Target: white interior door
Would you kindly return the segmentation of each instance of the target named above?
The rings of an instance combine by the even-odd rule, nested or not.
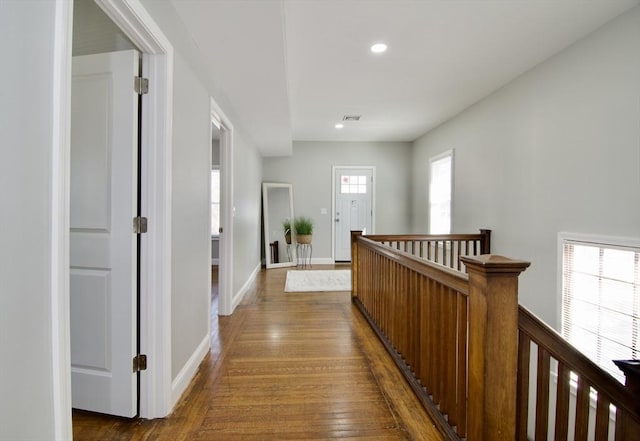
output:
[[[135,50],[73,57],[71,132],[70,222],[70,310],[72,393],[72,407],[103,413],[131,417],[137,414],[137,376],[133,371],[132,362],[137,350],[137,322],[136,277],[137,245],[132,223],[137,211],[137,169],[138,97],[134,90],[134,77],[138,75],[139,57]]]
[[[334,171],[335,207],[334,217],[335,227],[334,261],[351,261],[351,230],[363,230],[372,234],[373,218],[373,168],[356,168],[336,167]]]

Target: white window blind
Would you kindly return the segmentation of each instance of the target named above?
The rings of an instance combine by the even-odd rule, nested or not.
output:
[[[640,248],[565,240],[562,244],[562,336],[596,363],[624,384],[624,376],[611,360],[620,359],[637,359],[639,354],[640,310]]]
[[[219,236],[220,218],[220,169],[212,169],[211,174],[211,236]]]
[[[452,150],[442,155],[430,160],[429,208],[429,230],[431,234],[449,234],[451,229],[451,211],[452,189]]]

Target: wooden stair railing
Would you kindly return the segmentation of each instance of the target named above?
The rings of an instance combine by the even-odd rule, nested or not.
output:
[[[551,432],[554,440],[584,440],[591,439],[597,441],[613,439],[617,441],[640,441],[640,385],[638,381],[637,361],[623,363],[628,387],[624,386],[567,342],[554,330],[540,320],[525,308],[519,306],[519,339],[517,403],[517,439],[524,441],[531,439],[546,440]],[[531,381],[535,376],[534,395],[530,397]],[[530,419],[534,428],[533,433],[527,433]],[[615,418],[611,414],[610,405],[615,406]],[[615,420],[615,426],[610,428],[611,419]],[[550,400],[550,391],[556,399]],[[549,424],[552,417],[554,425]],[[613,437],[608,436],[611,430]]]
[[[567,342],[555,331],[518,304],[517,295],[518,275],[528,267],[529,263],[492,255],[460,256],[469,275],[415,256],[414,238],[405,236],[362,236],[360,232],[352,232],[352,299],[375,331],[445,439],[474,441],[531,440],[595,440],[640,441],[640,362],[636,360],[616,361],[626,376],[626,386],[622,385]]]
[[[458,440],[465,438],[470,441],[515,440],[515,394],[517,358],[517,277],[530,263],[490,255],[461,257],[469,275],[465,274],[364,236],[359,232],[352,232],[352,298],[387,349],[445,439]]]
[[[397,250],[403,251],[413,255],[448,267],[460,271],[464,269],[460,257],[465,256],[491,254],[491,230],[481,229],[479,234],[423,235],[419,234],[399,235],[366,235],[368,239],[387,245]]]

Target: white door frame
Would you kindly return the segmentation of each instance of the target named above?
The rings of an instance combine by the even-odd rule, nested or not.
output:
[[[371,188],[371,212],[372,210],[371,231],[367,234],[374,234],[375,230],[376,206],[376,166],[361,166],[339,165],[334,165],[332,168],[332,212],[331,224],[332,234],[331,236],[332,240],[331,244],[332,250],[331,256],[335,263],[335,230],[336,208],[335,204],[337,188],[335,184],[336,180],[336,171],[343,168],[352,169],[356,169],[371,170],[373,182]]]
[[[210,101],[212,123],[220,126],[220,169],[221,173],[220,216],[220,224],[223,229],[222,235],[220,233],[219,252],[218,309],[218,315],[231,315],[233,311],[232,297],[233,265],[233,139],[233,125],[212,97]],[[210,319],[208,322],[210,327]]]
[[[171,398],[171,216],[173,53],[173,47],[138,0],[94,0],[143,53],[143,73],[150,81],[149,94],[144,96],[142,130],[143,215],[149,218],[149,230],[142,242],[140,339],[142,352],[148,355],[148,370],[140,375],[140,417],[151,418],[167,416],[173,405]],[[71,425],[69,299],[69,214],[71,51],[73,18],[72,3],[66,0],[57,0],[54,38],[53,115],[52,220],[52,306],[53,402],[55,439],[70,439],[72,434]]]

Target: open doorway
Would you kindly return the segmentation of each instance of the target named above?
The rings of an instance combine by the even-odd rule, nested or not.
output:
[[[71,104],[69,256],[70,326],[72,405],[74,409],[127,417],[136,416],[139,412],[140,370],[130,368],[139,358],[140,350],[139,329],[140,279],[142,231],[132,232],[132,221],[141,217],[141,149],[140,124],[142,117],[142,90],[134,87],[132,79],[142,75],[142,58],[138,48],[93,1],[75,0],[72,60]]]
[[[225,316],[232,314],[234,308],[232,292],[233,270],[233,217],[234,213],[233,200],[233,127],[229,120],[214,100],[211,98],[211,141],[212,145],[211,152],[212,184],[214,179],[218,179],[219,199],[216,207],[212,201],[212,214],[217,210],[218,217],[217,222],[217,238],[214,231],[216,228],[215,221],[212,215],[212,235],[211,245],[212,267],[212,280],[215,263],[217,258],[217,291],[216,314]],[[216,189],[212,186],[212,195]]]
[[[140,380],[139,401],[139,416],[147,418],[165,417],[172,409],[171,392],[171,337],[169,332],[171,297],[171,198],[171,92],[173,65],[173,47],[137,0],[76,0],[73,5],[80,8],[100,6],[90,13],[103,11],[125,38],[118,40],[116,51],[123,49],[120,45],[127,39],[142,55],[142,76],[149,80],[148,93],[142,99],[144,108],[148,110],[142,115],[140,136],[142,151],[139,161],[142,185],[141,201],[142,215],[152,220],[140,248],[141,264],[138,269],[140,289],[139,324],[140,351],[149,357],[148,369]],[[61,340],[54,344],[54,350],[60,345],[60,360],[68,359],[63,355],[68,346],[71,316],[68,287],[65,287],[59,303],[63,308],[53,319],[52,326],[57,329]],[[70,434],[72,399],[66,387],[54,391],[54,412],[61,417],[56,420],[56,433]],[[60,99],[55,104],[59,109],[60,120],[58,125],[62,134],[70,124],[71,114],[68,108],[72,72],[69,68],[61,68]],[[56,28],[56,38],[63,42],[72,36],[71,30],[79,26],[82,19],[78,18],[75,24],[69,7],[65,6],[61,11]],[[70,191],[61,185],[59,198],[61,215],[59,236],[68,238]],[[63,246],[62,257],[55,267],[61,278],[69,279],[68,259],[70,244],[67,238]],[[60,182],[67,181],[71,172],[66,151],[62,149],[59,166]],[[67,385],[71,377],[71,366],[67,363],[58,364],[59,371],[56,375]],[[69,63],[70,52],[66,49],[55,53],[56,63],[64,67]],[[128,359],[127,366],[131,371],[132,360]],[[110,50],[98,47],[97,53]],[[128,219],[129,230],[133,219]]]
[[[220,218],[221,207],[220,174],[220,143],[221,127],[219,121],[213,120],[211,126],[211,196],[211,279],[211,301],[212,329],[214,325],[213,320],[218,314],[218,297],[219,291],[218,287],[220,259],[220,229],[221,225]]]

